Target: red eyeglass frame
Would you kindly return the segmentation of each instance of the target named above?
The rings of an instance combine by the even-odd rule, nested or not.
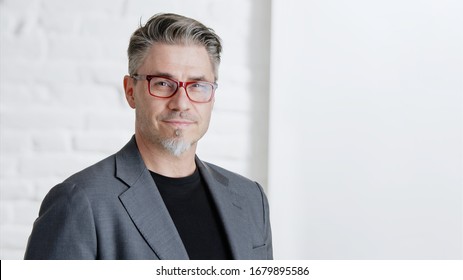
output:
[[[187,96],[190,101],[197,103],[208,103],[213,99],[215,94],[215,90],[219,87],[217,83],[213,83],[206,81],[193,81],[185,82],[176,80],[169,77],[156,75],[144,75],[134,74],[129,76],[133,78],[133,79],[138,80],[147,80],[148,82],[148,91],[150,95],[159,98],[165,98],[165,99],[173,97],[178,91],[179,88],[182,87],[184,88]],[[152,93],[151,92],[150,85],[150,81],[154,78],[161,78],[169,80],[176,83],[177,87],[175,91],[169,96],[159,96]],[[198,101],[191,99],[191,98],[188,93],[187,86],[191,84],[197,83],[199,82],[208,84],[212,86],[212,93],[210,98],[206,101]]]

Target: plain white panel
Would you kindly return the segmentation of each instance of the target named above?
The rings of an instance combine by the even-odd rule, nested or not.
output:
[[[316,1],[272,0],[272,29],[269,168],[269,191],[276,259],[445,259],[462,258],[462,124],[463,60],[462,25],[462,1],[340,1]]]

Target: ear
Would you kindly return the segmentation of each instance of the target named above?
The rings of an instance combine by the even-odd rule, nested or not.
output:
[[[131,77],[127,75],[124,76],[124,82],[123,80],[125,95],[126,99],[130,107],[134,109],[136,108],[135,104],[134,91],[134,79]]]

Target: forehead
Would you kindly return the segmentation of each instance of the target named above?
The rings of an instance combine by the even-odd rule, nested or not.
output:
[[[208,54],[204,46],[192,45],[174,45],[155,43],[148,51],[143,63],[139,69],[139,74],[152,74],[167,73],[179,79],[182,79],[186,77],[195,76],[195,77],[202,76],[209,79],[213,79],[213,68]]]

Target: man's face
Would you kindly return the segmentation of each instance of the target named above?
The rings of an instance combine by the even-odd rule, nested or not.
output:
[[[172,154],[178,156],[191,147],[195,148],[198,140],[204,135],[208,128],[214,101],[207,103],[195,103],[189,99],[183,87],[179,87],[175,95],[169,98],[159,98],[150,95],[148,89],[148,81],[144,80],[135,81],[132,77],[125,76],[124,83],[127,100],[130,106],[136,110],[136,132],[145,142],[168,151]],[[214,82],[214,74],[211,62],[205,48],[200,46],[157,44],[152,45],[144,62],[136,73],[140,75],[154,75],[165,76],[178,81],[203,81]]]

